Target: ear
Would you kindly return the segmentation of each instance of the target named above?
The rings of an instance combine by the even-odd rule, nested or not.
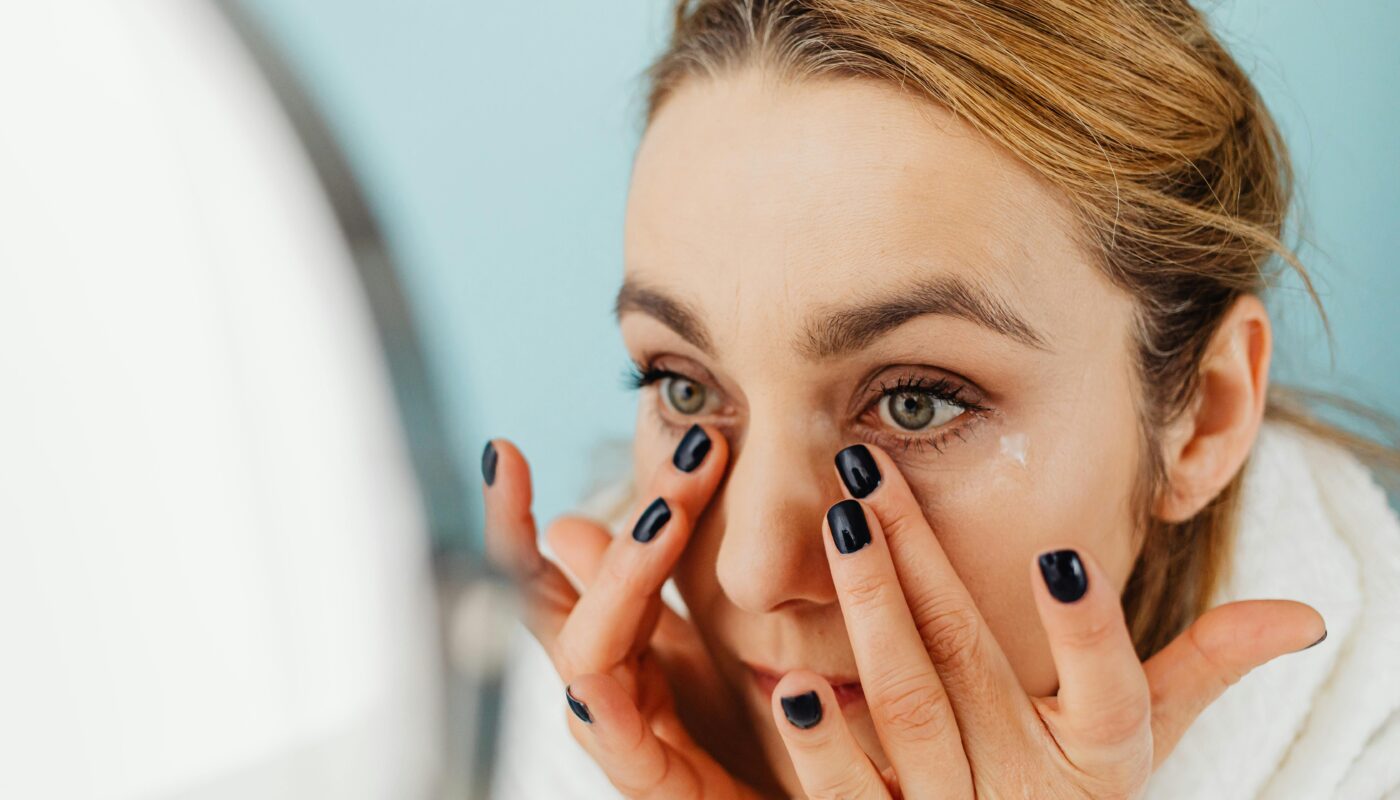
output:
[[[1237,299],[1212,336],[1200,365],[1199,389],[1190,408],[1172,423],[1163,440],[1167,488],[1156,501],[1155,515],[1167,522],[1181,522],[1195,515],[1228,484],[1242,466],[1255,441],[1264,413],[1273,335],[1267,311],[1258,296],[1247,294]]]

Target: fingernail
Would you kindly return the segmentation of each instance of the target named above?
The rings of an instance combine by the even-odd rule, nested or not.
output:
[[[492,485],[494,482],[498,460],[498,453],[494,446],[493,442],[488,440],[482,455],[482,473],[485,481],[488,486]]]
[[[688,473],[693,471],[701,464],[711,448],[711,440],[699,425],[692,425],[680,441],[673,455],[673,464],[682,471]]]
[[[1300,652],[1303,650],[1309,649],[1319,644],[1327,638],[1328,633],[1326,629],[1325,629],[1323,634],[1318,640],[1304,648],[1295,652]]]
[[[857,500],[847,499],[833,505],[827,512],[827,519],[835,545],[841,554],[850,554],[856,552],[871,542],[871,536],[861,504]]]
[[[568,704],[573,713],[581,720],[588,724],[593,724],[593,719],[587,706],[572,695],[570,687],[566,686],[566,696]]]
[[[865,445],[858,444],[843,449],[836,455],[835,462],[843,482],[850,493],[857,498],[865,498],[880,485],[881,477],[878,467],[869,450]]]
[[[1081,560],[1075,551],[1067,549],[1045,553],[1039,556],[1038,562],[1040,570],[1050,592],[1059,602],[1072,603],[1081,598],[1087,590],[1087,578]]]
[[[644,543],[651,541],[671,517],[671,511],[663,498],[656,498],[643,512],[634,527],[633,534],[634,540]]]
[[[786,718],[791,724],[800,729],[809,729],[817,725],[822,720],[822,708],[819,696],[816,691],[810,691],[803,694],[787,697],[782,697],[780,701]]]

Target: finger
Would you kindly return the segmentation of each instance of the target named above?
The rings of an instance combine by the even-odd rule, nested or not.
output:
[[[613,538],[597,565],[596,577],[583,593],[561,631],[554,656],[555,664],[567,681],[576,673],[604,672],[644,645],[663,608],[659,592],[688,541],[696,516],[701,514],[722,477],[727,451],[723,438],[697,424],[681,439],[671,462],[660,468],[649,485],[660,492],[634,512],[623,534]]]
[[[1119,593],[1091,554],[1070,549],[1047,550],[1029,564],[1035,601],[1059,678],[1057,708],[1045,718],[1062,750],[1077,767],[1112,785],[1131,785],[1139,777],[1145,780],[1151,769],[1151,710],[1147,681],[1126,626]]]
[[[696,425],[683,436],[673,452],[672,459],[654,474],[648,484],[642,488],[642,496],[649,498],[659,496],[672,498],[687,509],[693,518],[699,517],[722,477],[728,456],[727,441],[712,428]],[[591,584],[614,537],[603,525],[587,517],[564,515],[553,521],[546,533],[550,546],[568,568],[585,586]]]
[[[959,727],[941,681],[921,641],[898,578],[879,521],[865,509],[861,501],[848,499],[831,506],[824,522],[825,546],[833,580],[857,663],[862,688],[882,746],[911,798],[933,786],[940,787],[944,797],[971,796],[970,766],[960,740]]]
[[[578,593],[565,575],[539,553],[535,522],[531,508],[532,492],[528,464],[514,444],[504,438],[487,442],[483,457],[483,492],[485,503],[485,541],[488,557],[495,566],[513,578],[520,592],[525,625],[548,652],[554,648],[558,635],[579,597]]]
[[[648,483],[642,487],[642,497],[664,496],[686,511],[689,519],[696,520],[701,516],[724,475],[728,457],[727,442],[714,426],[693,425],[678,442],[669,461],[653,472]]]
[[[970,735],[964,742],[969,758],[995,759],[1009,737],[1023,736],[1024,721],[1032,719],[1034,711],[1012,667],[939,542],[911,488],[889,455],[880,448],[853,444],[836,454],[836,467],[846,493],[866,504],[883,527],[891,558],[920,637],[942,681],[957,718]]]
[[[532,510],[532,486],[527,462],[516,446],[507,439],[500,438],[487,441],[483,455],[483,493],[486,519],[485,540],[488,557],[496,566],[514,577],[531,577],[543,568],[545,560],[539,552],[536,525]]]
[[[546,539],[567,570],[585,587],[593,583],[604,556],[614,537],[602,526],[589,518],[564,516],[552,522],[546,532]],[[694,637],[694,630],[677,612],[663,602],[660,606],[655,636],[676,643],[683,641],[689,643]]]
[[[1291,600],[1244,600],[1209,609],[1173,641],[1143,664],[1152,700],[1152,725],[1154,741],[1154,766],[1169,756],[1190,723],[1228,688],[1253,669],[1281,655],[1307,649],[1325,639],[1327,625],[1319,613],[1309,605]]]
[[[566,690],[570,729],[575,738],[602,768],[609,779],[625,796],[632,798],[676,798],[680,800],[702,797],[702,778],[694,766],[671,746],[660,740],[652,730],[623,686],[610,676],[603,674],[578,675]]]
[[[772,712],[803,790],[811,797],[868,798],[888,798],[892,796],[882,776],[861,748],[849,729],[829,683],[819,676],[804,669],[787,673],[777,684],[772,695]]]
[[[660,496],[635,514],[628,528],[630,534],[617,536],[604,555],[594,580],[582,594],[560,632],[554,657],[555,664],[566,681],[572,680],[575,674],[606,671],[637,651],[639,645],[650,633],[647,623],[654,622],[656,607],[652,602],[688,541],[691,525],[684,508]]]
[[[593,582],[604,556],[614,537],[606,528],[591,519],[565,515],[552,521],[546,531],[546,539],[553,553],[568,571],[573,576],[585,587]]]

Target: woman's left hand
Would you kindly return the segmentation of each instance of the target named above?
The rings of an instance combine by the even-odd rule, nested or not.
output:
[[[870,713],[891,768],[881,773],[856,743],[824,678],[803,669],[786,674],[774,690],[772,710],[803,788],[810,796],[851,798],[1132,797],[1141,794],[1149,778],[1199,713],[1250,670],[1280,655],[1306,648],[1326,632],[1323,620],[1311,606],[1288,600],[1246,600],[1212,608],[1148,662],[1139,662],[1126,626],[1119,594],[1091,554],[1065,549],[1050,551],[1026,566],[1060,683],[1055,697],[1028,696],[940,545],[896,465],[883,450],[868,447],[878,473],[865,482],[863,497],[839,502],[827,515],[825,547]],[[786,718],[783,699],[815,693],[790,704],[800,727]]]

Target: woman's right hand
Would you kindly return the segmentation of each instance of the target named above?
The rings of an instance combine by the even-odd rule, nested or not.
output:
[[[670,668],[720,685],[694,627],[664,604],[659,593],[686,545],[694,524],[722,479],[728,454],[726,441],[713,430],[695,426],[682,438],[672,462],[657,470],[623,533],[615,537],[601,524],[579,517],[560,517],[547,532],[552,549],[584,586],[581,595],[559,567],[539,553],[528,464],[517,448],[505,439],[489,441],[483,460],[487,552],[492,561],[515,579],[523,595],[525,624],[542,645],[565,683],[570,731],[623,794],[636,798],[750,798],[758,795],[729,774],[693,737],[682,723],[661,656]]]

